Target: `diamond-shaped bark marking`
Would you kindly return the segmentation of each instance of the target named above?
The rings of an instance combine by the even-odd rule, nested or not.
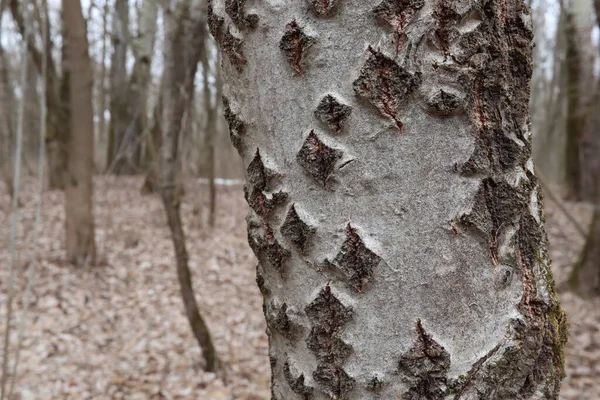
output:
[[[327,394],[334,399],[344,399],[346,394],[350,392],[354,388],[355,380],[351,377],[340,367],[336,365],[324,364],[319,364],[313,374],[314,380],[323,386]]]
[[[313,395],[314,388],[306,385],[304,373],[300,373],[296,378],[291,370],[290,361],[286,361],[283,367],[284,378],[289,385],[293,392],[301,396],[302,399],[307,400],[312,399]]]
[[[294,70],[301,75],[304,73],[304,61],[307,50],[315,43],[315,39],[312,37],[307,35],[294,19],[293,21],[287,24],[285,32],[279,44],[279,48],[283,51],[287,59]]]
[[[342,130],[342,126],[346,119],[350,116],[352,109],[353,108],[343,103],[331,94],[328,94],[322,98],[314,113],[316,118],[328,126],[332,130],[338,133]]]
[[[226,96],[222,96],[222,101],[224,109],[224,116],[228,124],[230,133],[230,137],[233,144],[236,149],[241,153],[241,144],[242,137],[246,134],[247,130],[247,126],[245,122],[241,120],[237,114],[233,112],[230,106],[230,101]]]
[[[498,238],[502,236],[503,229],[509,229],[517,224],[521,215],[527,206],[527,196],[520,192],[509,184],[503,181],[497,182],[492,178],[487,178],[482,181],[478,190],[475,195],[470,212],[460,216],[459,223],[466,228],[474,228],[480,232],[488,243],[492,258],[496,263],[498,260]]]
[[[314,353],[317,360],[317,367],[312,376],[332,398],[341,398],[354,387],[354,380],[342,369],[341,365],[352,352],[352,347],[344,342],[339,337],[343,328],[351,319],[353,315],[352,309],[343,305],[331,291],[331,287],[328,284],[304,310],[313,325],[310,333],[306,341],[308,349]]]
[[[412,348],[400,358],[398,369],[400,373],[410,386],[408,392],[403,395],[402,399],[421,399],[442,400],[445,395],[446,376],[450,368],[451,363],[450,354],[427,333],[426,333],[420,320],[418,320],[416,328],[417,332],[417,339]]]
[[[403,32],[405,27],[410,23],[417,11],[424,6],[424,0],[384,0],[372,11],[376,17],[385,21],[393,28],[396,38],[396,50],[398,53],[403,44]]]
[[[233,35],[231,31],[230,27],[228,27],[223,36],[222,45],[224,53],[226,54],[231,63],[236,69],[240,74],[243,70],[243,69],[247,62],[247,60],[243,54],[241,48],[243,41],[239,38]]]
[[[355,92],[358,96],[366,98],[369,102],[379,109],[382,114],[392,120],[401,132],[403,125],[399,119],[398,114],[400,105],[418,88],[421,82],[421,78],[419,73],[412,73],[381,52],[369,47],[370,56],[362,67],[359,77],[354,81],[353,86]]]
[[[311,331],[307,339],[307,347],[316,355],[318,362],[329,363],[340,363],[344,361],[351,352],[352,348],[338,337],[344,325],[351,320],[353,313],[351,309],[343,305],[333,294],[328,284],[319,294],[316,299],[305,308],[305,312],[313,324]]]
[[[246,200],[250,207],[259,215],[264,218],[266,218],[276,209],[286,203],[289,197],[288,194],[282,191],[270,194],[255,189],[251,191],[245,190],[245,194]]]
[[[321,16],[328,15],[338,4],[340,0],[308,0],[309,5],[314,12]]]
[[[290,339],[294,339],[300,331],[299,325],[292,320],[288,314],[288,306],[285,302],[279,307],[272,302],[267,313],[267,318],[268,326],[272,329],[274,329],[284,336]]]
[[[355,228],[348,224],[346,231],[346,238],[339,253],[338,253],[332,263],[339,268],[346,276],[350,284],[358,291],[362,291],[364,285],[368,283],[372,280],[375,268],[377,267],[381,260],[379,256],[366,247],[363,241],[358,234]]]
[[[258,21],[258,16],[254,14],[249,15],[245,15],[243,8],[244,4],[247,0],[225,0],[225,9],[227,13],[236,26],[240,29],[247,27],[253,29],[257,27]]]
[[[334,172],[336,163],[342,156],[342,151],[329,147],[322,142],[312,130],[296,157],[297,161],[310,175],[324,186],[330,175]]]
[[[291,257],[291,252],[283,247],[277,240],[274,235],[271,229],[267,226],[267,231],[263,240],[262,245],[262,251],[272,267],[279,271],[283,275],[285,262]]]
[[[278,176],[278,174],[271,169],[265,166],[265,165],[259,150],[258,148],[253,159],[250,163],[247,169],[247,180],[250,187],[255,190],[266,191],[270,190],[273,183]]]
[[[437,2],[434,9],[433,16],[437,23],[436,29],[434,35],[436,41],[441,50],[445,52],[448,52],[451,42],[459,35],[456,25],[461,19],[461,14],[456,11],[456,2],[449,0],[437,0]]]
[[[283,224],[280,229],[281,234],[295,245],[303,253],[304,253],[310,240],[316,232],[316,228],[305,223],[299,216],[295,208],[295,205],[292,205]]]

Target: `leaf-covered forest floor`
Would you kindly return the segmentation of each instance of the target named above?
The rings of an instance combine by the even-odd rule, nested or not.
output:
[[[217,347],[227,366],[226,384],[213,374],[203,373],[201,354],[185,318],[175,271],[171,239],[159,197],[139,195],[141,178],[98,177],[95,182],[95,209],[99,267],[78,270],[64,262],[64,221],[62,192],[45,192],[38,270],[16,383],[14,400],[151,399],[261,400],[269,398],[269,367],[261,296],[255,284],[255,259],[246,242],[245,221],[246,207],[240,187],[220,187],[217,227],[211,231],[206,225],[206,186],[189,181],[182,209],[188,238],[188,247],[197,298],[215,338]],[[570,341],[566,350],[567,368],[561,399],[600,400],[600,300],[585,301],[567,292],[561,292],[560,296],[571,323]],[[568,269],[582,245],[582,239],[551,201],[546,200],[547,223],[556,279],[560,287],[567,277]],[[20,210],[17,254],[18,288],[15,321],[20,319],[27,266],[33,229],[36,182],[27,178],[22,186],[23,206]],[[4,328],[9,258],[10,205],[6,188],[0,184],[0,322]],[[584,225],[590,216],[590,207],[568,203],[567,207]],[[16,341],[13,334],[12,350]]]

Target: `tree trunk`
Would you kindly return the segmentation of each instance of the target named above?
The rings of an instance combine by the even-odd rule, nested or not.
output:
[[[15,129],[15,101],[13,80],[11,78],[8,60],[1,40],[0,43],[0,158],[0,174],[12,200],[14,192],[12,177],[13,177],[13,160]],[[3,18],[3,12],[6,4],[4,0],[0,0],[0,38],[3,31],[1,25]]]
[[[165,32],[165,51],[164,86],[162,127],[163,135],[161,153],[160,182],[161,194],[173,240],[176,258],[177,270],[183,301],[191,328],[201,348],[206,362],[205,369],[209,371],[218,371],[220,364],[211,335],[195,300],[188,263],[188,258],[180,212],[182,189],[180,178],[181,172],[179,142],[186,123],[186,114],[189,109],[189,102],[194,86],[195,65],[191,74],[189,69],[194,56],[197,65],[198,55],[191,40],[195,37],[196,27],[206,25],[206,11],[196,9],[201,0],[193,2],[189,0],[168,5],[164,10]]]
[[[162,144],[162,101],[164,90],[163,91],[164,80],[162,80],[160,84],[156,103],[153,112],[152,125],[149,136],[146,139],[146,154],[148,167],[143,185],[141,189],[141,194],[149,194],[159,192],[159,175],[160,159],[159,155]]]
[[[92,201],[93,195],[93,153],[94,136],[92,94],[92,71],[88,51],[88,45],[85,21],[83,17],[80,1],[63,0],[63,11],[66,24],[66,35],[65,39],[68,43],[68,58],[70,70],[70,132],[67,149],[68,153],[67,176],[65,180],[65,198],[67,249],[67,260],[79,266],[95,264],[95,249],[93,207]]]
[[[152,62],[152,55],[154,47],[158,5],[156,0],[144,0],[139,10],[138,17],[138,32],[136,40],[133,43],[133,48],[135,59],[133,70],[129,83],[128,89],[127,104],[128,120],[130,125],[128,138],[132,145],[128,153],[131,161],[137,168],[141,168],[142,160],[142,150],[143,138],[147,130],[147,115],[148,91],[151,80],[150,70]]]
[[[560,5],[566,17],[566,42],[567,48],[565,60],[567,77],[567,123],[566,127],[567,133],[566,160],[567,174],[567,184],[569,188],[569,196],[576,200],[587,200],[592,201],[596,200],[595,191],[596,182],[593,177],[593,172],[597,153],[586,151],[585,141],[588,141],[590,146],[594,146],[596,132],[589,129],[593,114],[592,100],[594,100],[594,91],[589,89],[595,87],[595,82],[593,70],[594,61],[591,20],[590,15],[592,11],[591,0],[573,0],[568,3],[568,7]]]
[[[600,208],[596,206],[593,216],[589,232],[582,252],[580,258],[574,266],[569,281],[570,288],[585,297],[596,296],[600,295]]]
[[[113,52],[111,61],[110,80],[110,98],[109,102],[110,116],[107,160],[108,172],[119,174],[130,174],[135,172],[135,161],[131,158],[132,150],[136,148],[129,135],[131,131],[128,109],[127,70],[126,65],[129,34],[129,6],[127,0],[115,0],[115,11],[113,15],[112,41],[113,45]]]
[[[596,296],[600,295],[600,192],[600,170],[595,162],[592,166],[593,176],[596,180],[596,201],[592,221],[584,247],[579,259],[575,264],[571,273],[569,284],[572,289],[584,296]],[[600,147],[600,135],[597,134],[600,130],[600,81],[596,90],[596,101],[594,105],[597,111],[592,120],[592,128],[596,133],[594,140],[586,146],[596,150]],[[595,0],[594,4],[596,12],[598,26],[600,27],[600,0]]]
[[[107,47],[106,43],[108,36],[109,1],[105,0],[103,8],[102,24],[103,28],[102,35],[101,57],[100,68],[100,74],[98,85],[98,100],[97,107],[99,119],[97,139],[96,143],[100,143],[104,146],[99,146],[101,147],[108,146],[108,143],[106,131],[106,116],[105,118],[107,93],[106,84],[106,59]],[[104,169],[108,168],[108,165],[104,165]]]
[[[264,296],[270,346],[273,399],[557,399],[564,371],[563,346],[566,340],[566,318],[555,294],[544,228],[540,186],[533,172],[528,108],[532,33],[528,8],[519,0],[482,0],[360,1],[263,1],[244,8],[239,1],[212,0],[209,23],[224,52],[224,106],[233,141],[247,165],[248,239],[259,261],[257,281]]]

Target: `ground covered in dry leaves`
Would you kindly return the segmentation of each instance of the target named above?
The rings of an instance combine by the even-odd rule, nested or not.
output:
[[[32,296],[33,302],[24,339],[14,398],[23,400],[152,399],[260,400],[269,398],[269,368],[261,296],[255,284],[255,260],[247,244],[244,219],[246,208],[240,187],[220,188],[217,227],[211,231],[206,225],[206,186],[189,182],[183,209],[192,271],[197,298],[216,340],[217,347],[228,371],[226,381],[203,372],[201,353],[190,332],[179,294],[171,241],[161,203],[156,196],[139,196],[140,178],[101,177],[96,180],[95,209],[100,267],[78,270],[64,263],[64,231],[63,198],[61,192],[45,192],[42,233],[39,245],[38,277]],[[568,368],[561,399],[600,400],[600,300],[585,301],[565,291],[560,295],[571,322],[571,337],[566,351]],[[567,277],[569,267],[582,245],[582,239],[555,206],[547,199],[547,223],[556,278],[560,286]],[[23,206],[20,210],[18,257],[18,292],[23,294],[33,228],[35,201],[35,180],[25,180],[23,187]],[[0,186],[0,321],[4,328],[10,217],[9,199],[4,187]],[[566,204],[583,225],[589,218],[591,209],[582,205]],[[18,320],[23,301],[20,296],[16,302]]]

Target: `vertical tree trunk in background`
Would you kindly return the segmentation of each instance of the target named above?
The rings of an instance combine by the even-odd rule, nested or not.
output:
[[[566,78],[567,111],[566,132],[567,136],[566,157],[566,166],[567,170],[566,177],[569,190],[569,196],[579,201],[581,192],[581,169],[580,144],[581,138],[585,125],[581,108],[581,88],[579,79],[581,59],[577,45],[577,33],[575,25],[575,20],[571,12],[567,9],[566,14],[566,41],[567,47],[565,59],[567,79]]]
[[[14,120],[15,114],[15,100],[13,82],[10,76],[10,70],[7,57],[1,39],[3,33],[2,26],[3,14],[6,4],[6,0],[0,0],[0,158],[0,174],[2,179],[8,190],[9,194],[12,200],[14,192],[12,177],[13,177],[13,160],[15,129],[15,124]]]
[[[209,226],[214,228],[216,216],[216,196],[215,173],[215,139],[217,103],[212,104],[209,77],[209,73],[208,50],[205,37],[203,49],[201,53],[200,60],[203,66],[203,100],[206,114],[205,125],[204,145],[206,150],[205,154],[207,158],[206,163],[208,168],[207,172],[209,193]],[[219,73],[215,71],[213,75],[215,79],[215,88],[220,84],[216,81],[220,78]],[[217,70],[220,68],[217,66]]]
[[[594,212],[590,229],[583,249],[579,259],[573,267],[569,282],[571,288],[583,296],[600,295],[600,189],[600,170],[595,162],[592,166],[592,171],[596,180],[596,198]],[[597,151],[600,147],[600,113],[600,81],[597,86],[594,108],[597,112],[592,118],[591,131],[595,132],[592,143],[587,144],[593,149]],[[594,4],[596,13],[598,27],[600,27],[600,0],[595,0]],[[597,159],[598,152],[595,153]]]
[[[159,154],[162,146],[162,100],[164,93],[164,78],[160,84],[156,103],[154,107],[152,121],[152,126],[150,130],[149,136],[146,137],[146,144],[147,170],[144,182],[140,192],[143,194],[151,194],[159,191],[159,174],[160,158]]]
[[[86,26],[80,2],[71,0],[62,0],[66,32],[65,39],[68,43],[68,58],[70,70],[70,131],[67,149],[68,155],[67,175],[65,182],[65,197],[67,256],[68,261],[80,266],[84,265],[95,264],[95,250],[93,204],[93,185],[92,178],[93,174],[94,134],[92,96],[92,72],[88,49]]]
[[[148,129],[147,119],[148,91],[150,83],[152,79],[150,71],[154,46],[158,7],[157,0],[144,0],[139,10],[138,17],[138,29],[137,36],[133,44],[133,49],[135,61],[128,88],[128,119],[130,126],[130,141],[135,142],[130,151],[130,158],[137,167],[141,167],[143,137]]]
[[[208,328],[200,313],[194,294],[188,263],[188,258],[180,212],[181,197],[182,193],[180,181],[181,168],[180,161],[180,139],[186,123],[186,114],[190,108],[188,102],[191,97],[189,90],[194,88],[193,80],[196,69],[195,65],[191,74],[189,68],[194,60],[198,63],[198,54],[196,47],[202,47],[190,39],[196,38],[197,27],[206,25],[206,8],[201,6],[206,2],[199,0],[193,1],[186,0],[170,2],[165,8],[163,16],[165,22],[164,93],[163,98],[162,137],[160,177],[161,194],[173,240],[177,267],[177,272],[186,313],[192,330],[201,348],[206,362],[205,369],[213,372],[219,370],[219,360]]]
[[[37,162],[39,143],[39,120],[40,110],[39,95],[37,90],[39,77],[37,68],[31,59],[28,63],[27,76],[27,86],[25,89],[25,98],[24,153],[24,160],[25,164],[32,168],[32,161]]]
[[[594,120],[598,120],[597,111],[597,103],[599,99],[597,91],[597,81],[594,73],[598,50],[592,38],[592,34],[595,23],[594,12],[594,0],[570,0],[570,7],[574,17],[577,36],[577,42],[580,58],[579,78],[580,96],[580,112],[583,123],[579,146],[580,166],[581,170],[580,177],[580,192],[577,199],[592,202],[597,201],[600,164],[600,135]]]
[[[107,92],[106,85],[106,61],[108,30],[109,0],[105,0],[103,9],[102,22],[103,27],[101,53],[100,76],[98,84],[98,102],[97,106],[99,119],[97,139],[99,144],[100,143],[104,145],[100,147],[108,146],[108,142],[106,132],[106,119],[105,115],[106,109],[106,97]],[[104,165],[104,169],[108,168],[108,165]]]
[[[593,114],[591,104],[594,98],[594,91],[589,89],[594,86],[593,66],[594,62],[591,19],[590,15],[592,11],[591,0],[571,0],[566,7],[561,5],[564,10],[566,19],[565,31],[567,48],[565,60],[567,77],[566,85],[567,103],[567,120],[566,124],[567,138],[566,154],[567,182],[570,196],[577,200],[594,200],[596,182],[593,181],[590,171],[595,163],[596,153],[587,155],[583,141],[591,139],[589,135],[596,136],[594,132],[589,132],[589,123]]]
[[[106,164],[110,171],[119,174],[126,174],[133,173],[134,169],[129,157],[133,144],[129,142],[128,134],[130,122],[128,118],[127,85],[127,70],[126,66],[127,58],[129,19],[129,6],[127,0],[115,0],[115,11],[113,15],[112,36],[113,52],[111,60],[110,81],[110,95],[109,106],[110,114],[109,133]]]
[[[265,297],[265,311],[270,341],[273,399],[483,399],[557,399],[564,370],[563,346],[566,340],[566,319],[555,294],[543,222],[541,191],[533,170],[528,108],[532,33],[528,8],[519,0],[327,1],[262,1],[243,8],[238,1],[212,0],[208,20],[224,52],[224,111],[234,142],[247,165],[248,238],[259,261],[257,282]]]
[[[49,189],[64,189],[64,177],[66,169],[66,144],[68,133],[68,123],[64,124],[65,113],[68,113],[68,106],[61,101],[60,89],[64,87],[65,69],[63,65],[63,76],[60,77],[52,57],[49,57],[48,62],[47,86],[45,94],[48,106],[48,118],[46,139],[47,143],[48,181]],[[22,3],[17,0],[7,0],[11,13],[21,35],[23,35],[25,29],[23,15],[21,8]],[[41,71],[42,56],[37,48],[32,35],[28,43],[28,48],[33,62],[36,66],[38,71]],[[47,26],[46,42],[44,46],[47,54],[53,54],[53,44],[49,26]],[[48,15],[48,5],[46,0],[41,0],[42,10],[37,10],[37,3],[33,3],[34,11],[45,14],[46,19]]]
[[[594,210],[592,221],[585,244],[579,259],[574,266],[570,277],[569,284],[570,288],[585,297],[600,295],[600,208],[596,207]]]

